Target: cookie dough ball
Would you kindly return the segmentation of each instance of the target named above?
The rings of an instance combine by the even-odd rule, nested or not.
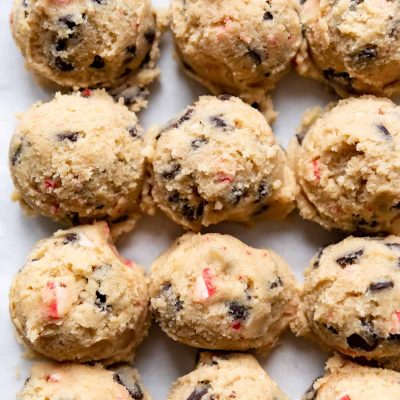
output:
[[[293,174],[287,164],[286,154],[276,142],[271,129],[262,114],[237,98],[224,95],[219,97],[203,96],[157,134],[151,159],[152,165],[152,196],[158,207],[177,223],[196,232],[205,226],[226,220],[247,222],[251,219],[282,219],[293,209],[296,188]]]
[[[204,352],[200,354],[200,358],[196,369],[190,373],[178,379],[173,385],[167,400],[210,399],[228,400],[232,399],[243,400],[249,399],[256,400],[288,400],[288,397],[281,391],[277,385],[267,374],[252,355],[248,354],[233,353],[229,354]]]
[[[339,101],[336,106],[306,114],[300,132],[292,142],[288,152],[301,190],[297,200],[301,215],[305,218],[316,222],[328,229],[336,228],[348,231],[399,233],[400,197],[400,188],[397,183],[400,178],[400,154],[398,150],[400,143],[400,108],[387,99],[381,99],[370,96]]]
[[[37,103],[20,117],[20,122],[11,140],[9,155],[10,170],[17,192],[17,197],[34,213],[43,215],[60,222],[71,225],[105,219],[110,222],[119,222],[127,217],[136,207],[142,186],[144,169],[143,141],[141,137],[142,130],[138,123],[137,117],[124,106],[117,103],[103,91],[87,92],[88,98],[78,93],[71,95],[56,95],[55,99],[47,103]]]
[[[298,298],[298,288],[290,269],[282,258],[270,250],[252,248],[230,236],[212,233],[203,235],[187,234],[178,239],[173,246],[159,257],[152,265],[150,289],[151,303],[156,318],[164,331],[173,339],[191,346],[209,349],[230,350],[243,350],[262,347],[267,351],[277,344],[280,335],[294,316]]]
[[[110,240],[109,230],[106,223],[99,223],[56,232],[51,238],[38,242],[29,256],[24,268],[19,272],[13,282],[10,293],[10,309],[11,317],[18,334],[28,347],[55,360],[84,362],[97,361],[108,363],[131,360],[135,349],[147,333],[149,323],[148,294],[146,279],[142,269],[130,261],[119,256]]]
[[[153,70],[158,56],[158,42],[160,34],[157,29],[155,16],[150,0],[15,0],[11,16],[11,29],[16,42],[25,58],[28,67],[41,78],[61,86],[75,88],[100,86],[110,88],[115,87],[128,80],[138,85],[148,83],[156,77],[158,72]]]
[[[258,101],[265,95],[265,91],[272,89],[275,84],[290,67],[291,62],[297,53],[301,39],[301,30],[297,2],[290,0],[272,0],[267,2],[263,0],[216,0],[173,0],[172,5],[172,27],[178,52],[186,72],[205,86],[215,94],[228,93],[241,96],[250,102]]]
[[[386,96],[390,96],[400,92],[400,4],[395,1],[370,0],[366,1],[340,0],[336,1],[322,0],[307,0],[303,7],[301,15],[305,38],[297,57],[297,68],[300,74],[322,80],[335,89],[339,95],[360,94],[366,93]]]
[[[358,365],[338,356],[335,356],[328,360],[325,375],[315,381],[310,389],[303,398],[303,400],[358,400],[373,399],[398,400],[400,391],[400,374],[391,370],[367,367]]]
[[[380,361],[385,364],[388,358],[400,358],[400,270],[399,266],[400,248],[400,237],[392,235],[384,238],[364,237],[366,238],[349,237],[338,243],[322,249],[314,258],[305,273],[305,282],[301,300],[296,317],[291,326],[298,335],[309,336],[321,344],[323,348],[332,349],[352,357],[362,357],[366,359]]]
[[[93,366],[74,364],[39,363],[34,365],[30,375],[21,391],[17,395],[17,400],[41,400],[45,399],[60,400],[64,399],[85,400],[108,400],[112,399],[125,400],[151,400],[151,398],[140,382],[140,377],[136,370],[126,365],[122,365],[111,370],[106,370],[99,364]]]

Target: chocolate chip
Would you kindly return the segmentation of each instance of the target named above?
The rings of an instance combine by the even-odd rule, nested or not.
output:
[[[215,115],[209,117],[209,122],[210,120],[211,124],[217,128],[221,128],[224,129],[228,126],[224,119],[221,118],[222,115]]]
[[[180,300],[180,297],[175,295],[174,291],[170,282],[166,282],[162,287],[163,294],[164,294],[168,302],[174,306],[176,312],[182,311],[184,302]]]
[[[284,286],[283,285],[283,283],[282,279],[278,276],[276,280],[272,281],[269,286],[270,289],[274,289],[280,287]]]
[[[179,203],[181,200],[179,193],[180,192],[174,191],[176,192],[172,192],[174,193],[168,197],[168,201],[172,203]]]
[[[203,216],[204,210],[205,205],[204,202],[200,202],[196,207],[193,207],[188,204],[187,203],[183,205],[182,210],[182,215],[187,219],[190,221],[194,221],[197,220]]]
[[[138,384],[134,379],[129,377],[122,373],[115,372],[113,376],[113,380],[117,383],[125,387],[131,397],[132,398],[136,400],[141,400],[145,397],[144,396],[143,392]]]
[[[105,67],[105,63],[104,59],[100,56],[99,55],[95,55],[92,64],[89,66],[92,68],[97,69],[101,69]]]
[[[232,302],[227,302],[226,305],[228,308],[228,313],[232,318],[233,320],[238,321],[243,321],[247,319],[249,312],[247,307],[243,305],[236,301],[230,301]]]
[[[23,146],[21,145],[23,144],[19,144],[14,153],[12,157],[11,158],[11,165],[13,166],[17,165],[16,164],[20,159],[22,151]]]
[[[255,203],[259,202],[266,197],[270,195],[270,191],[268,183],[264,181],[262,181],[259,185],[257,191],[257,197]]]
[[[266,11],[263,16],[263,20],[272,20],[273,18],[273,16],[271,12],[270,11]]]
[[[106,295],[101,293],[97,290],[96,289],[96,294],[95,305],[101,309],[101,311],[107,311],[111,309],[112,308],[111,305],[107,305],[106,300],[107,302],[107,297]]]
[[[389,247],[391,249],[396,250],[400,250],[400,243],[392,242],[394,243],[385,243],[385,246]]]
[[[230,100],[233,96],[228,94],[221,94],[223,95],[219,95],[218,98],[219,100],[224,101]]]
[[[336,259],[336,263],[340,265],[343,268],[347,267],[346,266],[355,264],[363,254],[364,252],[365,251],[361,249],[352,253],[350,253],[342,257],[338,257],[340,258]]]
[[[177,128],[185,122],[191,119],[191,117],[195,110],[192,108],[190,108],[185,111],[183,115],[182,115],[175,121],[171,123],[166,125],[157,136],[156,139],[157,141],[162,134],[163,133],[171,129],[175,129]]]
[[[252,107],[257,110],[260,110],[260,104],[258,102],[254,102],[251,104],[251,108]]]
[[[100,5],[102,5],[106,4],[107,0],[91,0],[94,2]]]
[[[313,268],[315,269],[319,268],[319,266],[320,260],[322,256],[325,249],[324,247],[322,248],[320,248],[318,252],[314,262],[313,264]]]
[[[300,132],[295,135],[298,143],[300,145],[302,145],[302,143],[306,135],[306,133],[302,131],[303,132]]]
[[[266,212],[270,207],[270,205],[266,204],[263,205],[252,215],[257,216],[258,216]]]
[[[232,205],[237,205],[241,200],[241,199],[247,195],[247,190],[244,188],[236,186],[234,186],[229,194],[229,200]]]
[[[71,221],[71,223],[75,226],[79,225],[80,223],[80,218],[78,213],[76,212],[72,212],[69,217]]]
[[[152,29],[148,29],[144,34],[144,36],[147,42],[151,45],[153,44],[155,39],[156,35],[155,31]]]
[[[181,170],[181,165],[178,163],[173,162],[171,165],[168,169],[162,172],[162,178],[167,180],[171,180],[175,178],[179,173]]]
[[[379,131],[383,134],[386,139],[391,139],[392,137],[388,129],[382,124],[377,124],[376,126]]]
[[[140,136],[136,127],[134,126],[130,126],[132,127],[128,127],[128,132],[131,137],[136,138]]]
[[[196,150],[201,147],[207,144],[210,141],[206,138],[199,138],[201,139],[196,139],[192,141],[190,145],[193,150]]]
[[[72,15],[66,15],[62,17],[60,17],[58,21],[62,24],[64,24],[67,28],[71,30],[75,28],[77,25],[77,23],[73,20],[74,16]]]
[[[57,140],[59,141],[63,141],[67,140],[71,142],[77,142],[77,141],[79,137],[79,133],[77,132],[65,131],[67,132],[63,132],[56,135]]]
[[[206,395],[208,391],[210,386],[208,385],[202,384],[201,386],[197,386],[189,396],[187,399],[188,400],[200,400],[202,399],[204,395]]]
[[[354,56],[355,60],[355,62],[363,63],[376,58],[378,54],[377,53],[377,49],[375,45],[368,45]]]
[[[328,68],[328,69],[323,70],[323,75],[326,80],[330,81],[332,80],[341,85],[346,87],[348,91],[352,91],[353,90],[352,85],[352,79],[348,73],[346,72],[337,72],[333,69],[332,68]]]
[[[64,236],[63,243],[64,245],[72,243],[76,243],[78,240],[78,234],[74,233],[69,233]]]
[[[57,40],[55,44],[55,50],[58,52],[65,51],[67,49],[68,39],[64,38],[61,38]]]
[[[371,341],[373,342],[370,343],[366,341],[363,337],[355,333],[351,335],[346,339],[346,340],[349,347],[353,349],[360,349],[367,352],[370,352],[376,349],[376,348],[379,344],[379,342],[376,338]]]
[[[394,282],[392,281],[382,281],[378,282],[374,282],[369,285],[368,290],[368,291],[375,292],[384,290],[389,288],[393,288],[394,286]]]
[[[257,50],[253,49],[249,49],[247,53],[245,54],[250,58],[251,58],[255,65],[260,65],[262,62],[262,54]]]
[[[389,334],[388,339],[388,340],[393,341],[400,341],[400,334]]]
[[[130,45],[132,46],[128,46],[126,49],[126,50],[130,55],[135,56],[136,54],[137,49],[136,45]]]
[[[69,72],[75,69],[72,63],[67,62],[60,57],[56,57],[55,60],[54,65],[55,63],[55,67],[64,72]]]

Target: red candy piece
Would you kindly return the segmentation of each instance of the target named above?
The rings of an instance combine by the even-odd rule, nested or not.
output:
[[[321,175],[320,172],[319,163],[319,159],[316,159],[312,161],[313,167],[313,171],[315,179],[320,180]]]
[[[222,183],[232,183],[234,181],[234,177],[232,175],[224,173],[225,172],[222,172],[218,173],[218,181]]]
[[[350,396],[346,395],[344,396],[343,396],[338,400],[351,400]]]
[[[51,179],[46,178],[44,181],[44,185],[46,189],[54,189],[58,187],[58,186],[57,182]]]
[[[238,321],[237,321],[233,323],[232,328],[235,330],[240,330],[241,328],[241,323]]]
[[[209,297],[210,297],[216,293],[216,288],[213,283],[212,280],[212,274],[210,268],[204,268],[202,272],[202,276],[206,286],[208,293]]]
[[[88,88],[85,88],[81,93],[83,97],[90,97],[92,93],[92,90]]]

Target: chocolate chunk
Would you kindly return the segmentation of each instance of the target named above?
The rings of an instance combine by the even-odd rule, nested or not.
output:
[[[174,193],[168,197],[168,201],[172,203],[179,203],[181,200],[179,193],[180,192],[174,191],[176,192],[172,192]]]
[[[194,221],[197,220],[203,216],[204,210],[205,205],[204,202],[200,202],[196,207],[189,206],[187,203],[183,205],[182,210],[182,215],[187,219],[190,221]]]
[[[23,146],[21,145],[23,144],[19,144],[14,153],[12,157],[11,158],[11,165],[13,166],[17,165],[16,164],[20,159],[22,151]]]
[[[254,102],[251,104],[251,108],[252,107],[257,110],[260,110],[260,104],[258,102]]]
[[[272,20],[273,18],[273,16],[271,12],[270,11],[266,11],[263,16],[263,20]]]
[[[389,247],[391,249],[396,250],[400,250],[400,243],[395,243],[395,242],[393,243],[385,243],[385,246]]]
[[[270,207],[270,205],[266,204],[262,205],[254,214],[254,216],[258,216],[266,212]]]
[[[171,180],[175,178],[179,173],[181,170],[181,166],[179,163],[175,163],[175,162],[171,164],[170,168],[162,172],[162,178],[167,180]]]
[[[352,85],[352,79],[348,73],[346,72],[337,72],[333,69],[332,68],[328,68],[328,69],[323,70],[323,75],[326,80],[330,81],[330,80],[334,81],[340,85],[345,86],[348,91],[352,91],[353,90]]]
[[[210,387],[210,386],[206,384],[202,384],[202,385],[197,386],[189,396],[187,399],[188,400],[200,400],[202,399],[204,395],[206,395]]]
[[[255,65],[260,65],[262,62],[262,53],[255,49],[249,49],[247,53],[245,54],[250,58],[251,58]]]
[[[209,117],[209,120],[214,127],[219,128],[225,129],[228,126],[224,119],[220,117],[222,117],[222,115],[216,115]]]
[[[107,0],[91,0],[94,2],[100,5],[102,5],[106,4]]]
[[[354,55],[355,62],[362,63],[363,63],[376,58],[378,54],[377,53],[377,49],[375,45],[369,45]]]
[[[259,202],[266,197],[270,195],[270,191],[268,183],[264,181],[262,181],[259,185],[257,191],[257,197],[255,203]]]
[[[302,143],[306,135],[306,133],[302,131],[303,132],[300,132],[295,135],[298,143],[300,145],[302,145]]]
[[[378,282],[374,282],[369,285],[368,290],[368,291],[375,292],[380,291],[394,287],[394,282],[392,281],[382,281]]]
[[[57,140],[60,141],[64,141],[66,140],[72,142],[77,142],[77,141],[79,137],[79,133],[77,132],[65,131],[67,132],[63,132],[56,135]]]
[[[283,285],[283,283],[282,279],[278,276],[276,280],[272,281],[269,286],[270,289],[274,289],[280,287],[284,286]]]
[[[65,51],[67,49],[68,39],[64,38],[60,38],[56,41],[55,46],[55,50],[58,52]]]
[[[166,282],[162,287],[162,290],[168,302],[174,306],[176,312],[182,311],[184,302],[180,300],[180,297],[175,295],[175,293],[170,282]]]
[[[156,35],[155,31],[152,29],[148,29],[144,34],[144,36],[147,42],[151,45],[153,44],[155,39]]]
[[[157,136],[156,139],[157,140],[161,137],[162,133],[163,133],[171,129],[175,129],[177,128],[185,122],[191,119],[191,117],[195,110],[193,108],[189,108],[184,112],[182,116],[181,116],[175,121],[171,123],[166,125]]]
[[[379,344],[379,340],[376,338],[372,338],[371,344],[365,339],[361,336],[355,333],[351,335],[346,339],[346,340],[349,347],[353,349],[360,349],[364,351],[369,352],[375,350],[376,348]]]
[[[233,96],[228,94],[221,94],[223,95],[219,95],[218,98],[219,100],[224,101],[230,100]]]
[[[193,150],[196,150],[201,147],[207,144],[210,141],[206,138],[198,138],[200,139],[196,139],[191,142],[191,145],[190,145]]]
[[[241,199],[247,195],[247,190],[244,188],[236,186],[234,186],[231,191],[229,195],[229,200],[232,205],[237,205],[241,200]]]
[[[338,257],[340,258],[336,259],[336,263],[340,265],[343,268],[347,267],[346,266],[355,264],[362,255],[363,255],[364,251],[363,249],[350,253],[342,257]]]
[[[248,318],[249,311],[248,307],[245,306],[236,301],[230,301],[232,302],[227,302],[226,305],[228,308],[228,313],[232,318],[233,320],[238,321],[244,321]]]
[[[95,305],[103,311],[107,311],[111,309],[112,308],[111,305],[107,305],[106,300],[107,302],[107,297],[106,295],[101,293],[97,290],[96,289],[96,294]]]
[[[89,66],[92,68],[97,69],[101,69],[105,67],[105,63],[104,59],[100,56],[99,55],[95,55],[92,64]]]
[[[322,256],[325,249],[324,247],[322,248],[320,248],[318,252],[314,262],[313,264],[313,268],[315,269],[319,268],[319,266],[320,260]]]
[[[78,213],[76,212],[72,212],[69,217],[71,221],[71,223],[75,226],[80,225],[80,218]]]
[[[72,15],[66,15],[62,17],[60,17],[58,21],[62,24],[66,26],[67,28],[71,30],[75,28],[77,25],[77,23],[73,20],[74,16]]]
[[[136,54],[137,49],[136,45],[130,45],[132,46],[128,46],[126,49],[126,50],[131,56],[135,56]]]
[[[400,334],[389,334],[388,339],[388,340],[393,341],[400,341]]]
[[[73,64],[68,62],[64,60],[60,57],[56,57],[55,61],[54,63],[56,68],[63,72],[69,72],[73,70],[74,70],[74,68]]]
[[[132,127],[128,127],[128,132],[131,137],[136,138],[140,136],[136,127],[134,126],[130,126]]]
[[[137,382],[132,378],[127,376],[122,373],[115,372],[113,376],[113,380],[117,383],[125,387],[131,397],[136,400],[141,400],[145,397],[144,396],[143,392]]]
[[[77,242],[78,240],[78,234],[74,233],[69,233],[64,236],[63,243],[64,245]]]
[[[392,137],[388,129],[382,124],[377,124],[376,126],[379,131],[383,134],[386,139],[391,139]]]

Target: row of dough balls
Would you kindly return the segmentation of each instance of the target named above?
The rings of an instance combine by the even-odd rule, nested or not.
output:
[[[240,353],[218,353],[202,352],[195,370],[175,381],[166,400],[183,400],[234,399],[243,400],[247,399],[258,400],[288,400],[288,398],[262,368],[252,355]],[[94,366],[71,364],[42,363],[34,365],[29,378],[17,396],[17,400],[40,400],[44,398],[58,399],[71,398],[78,400],[107,400],[111,399],[128,400],[151,400],[150,396],[141,383],[137,371],[127,366],[122,366],[112,369],[104,369],[98,364]],[[308,392],[303,396],[303,400],[364,400],[368,398],[376,397],[387,400],[397,400],[400,386],[400,373],[393,371],[362,366],[340,357],[336,356],[328,360],[325,370],[325,375],[314,382]]]
[[[49,103],[37,103],[20,117],[20,122],[11,140],[9,156],[10,171],[16,188],[15,196],[29,213],[43,215],[67,225],[85,224],[97,220],[107,220],[116,234],[131,229],[141,213],[153,213],[159,208],[174,221],[187,229],[198,231],[205,226],[228,220],[246,222],[262,219],[283,219],[294,209],[296,202],[302,216],[329,229],[337,228],[349,232],[382,232],[399,233],[400,191],[397,182],[400,176],[400,154],[399,107],[388,99],[366,96],[342,100],[323,109],[313,109],[305,114],[301,128],[288,147],[288,156],[275,140],[272,130],[261,113],[235,97],[228,95],[204,96],[163,127],[149,130],[144,141],[142,130],[134,113],[101,90],[88,90],[68,95],[57,94]]]
[[[107,223],[103,222],[56,232],[51,238],[40,241],[33,249],[23,269],[17,275],[10,290],[10,313],[18,335],[29,348],[58,361],[101,361],[106,364],[132,360],[135,349],[147,334],[152,313],[164,332],[173,339],[190,346],[214,350],[238,350],[261,349],[266,352],[278,343],[281,334],[289,324],[297,335],[309,337],[328,351],[332,350],[354,358],[373,360],[376,364],[400,370],[400,238],[396,236],[359,238],[351,237],[321,250],[311,262],[305,273],[305,284],[301,290],[288,266],[282,258],[271,250],[255,249],[228,235],[214,234],[187,234],[181,237],[152,263],[149,286],[142,268],[120,256],[112,243]]]
[[[356,94],[370,94],[390,96],[399,92],[399,5],[392,1],[370,0],[365,1],[341,0],[332,3],[327,0],[308,0],[302,7],[294,0],[244,0],[213,1],[173,0],[171,7],[171,28],[174,35],[178,57],[185,71],[215,94],[228,93],[239,96],[251,103],[257,102],[262,108],[266,94],[288,70],[293,60],[300,74],[324,81],[341,95]],[[145,104],[146,86],[159,75],[156,65],[159,54],[158,46],[161,34],[168,22],[167,16],[153,10],[150,1],[108,0],[15,0],[10,20],[13,35],[31,70],[43,80],[63,87],[84,88],[102,87],[110,89],[113,94],[126,100],[128,104],[137,103],[138,109]]]

